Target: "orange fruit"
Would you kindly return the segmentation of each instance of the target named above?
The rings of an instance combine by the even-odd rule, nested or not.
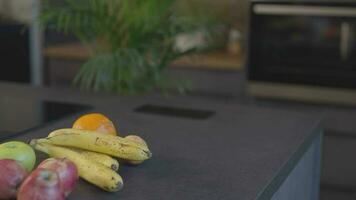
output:
[[[82,116],[75,121],[73,125],[73,128],[78,129],[95,131],[116,136],[118,135],[118,134],[114,125],[110,119],[104,115],[99,113],[89,113],[91,114],[86,114]]]

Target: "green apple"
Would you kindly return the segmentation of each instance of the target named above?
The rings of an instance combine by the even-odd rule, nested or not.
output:
[[[33,170],[36,160],[36,156],[34,151],[31,146],[23,142],[17,141],[10,141],[12,142],[7,142],[0,145],[0,159],[12,159],[18,161],[29,173]]]

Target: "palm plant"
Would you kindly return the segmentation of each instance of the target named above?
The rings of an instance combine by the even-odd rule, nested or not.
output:
[[[205,49],[193,47],[182,51],[175,48],[175,39],[177,35],[202,30],[210,34],[207,24],[195,19],[179,16],[172,8],[175,0],[66,0],[63,6],[55,6],[48,2],[44,6],[40,21],[65,33],[72,32],[83,43],[91,48],[92,56],[82,65],[73,82],[85,90],[95,90],[114,91],[123,94],[132,94],[150,91],[157,88],[164,89],[175,85],[177,89],[183,92],[185,87],[181,82],[172,82],[165,74],[165,70],[171,62],[183,56],[197,53]]]

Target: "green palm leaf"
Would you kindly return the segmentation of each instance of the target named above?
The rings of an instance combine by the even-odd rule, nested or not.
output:
[[[74,80],[75,84],[86,90],[96,90],[113,91],[125,94],[132,94],[144,92],[157,88],[165,88],[169,82],[165,76],[164,71],[172,61],[186,55],[197,53],[203,49],[192,48],[180,53],[174,46],[175,37],[179,34],[193,32],[197,30],[206,30],[207,34],[210,32],[206,23],[201,22],[177,15],[172,7],[176,2],[173,0],[66,0],[63,6],[52,5],[49,1],[45,4],[41,18],[42,23],[65,33],[71,32],[75,34],[80,41],[89,45],[92,48],[93,56],[84,63]],[[182,92],[184,90],[178,84],[177,89]]]

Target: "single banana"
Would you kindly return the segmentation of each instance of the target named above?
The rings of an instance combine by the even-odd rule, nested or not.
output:
[[[115,171],[117,171],[119,168],[119,162],[115,159],[108,155],[100,153],[84,150],[76,148],[69,148],[72,150],[78,153],[84,157],[88,159],[99,163]]]
[[[137,161],[148,160],[152,155],[150,151],[146,145],[143,145],[138,142],[116,136],[108,135],[92,131],[76,129],[67,129],[59,129],[50,133],[48,137],[40,140],[55,145],[71,147],[74,147],[87,150],[101,153],[113,156],[119,158]]]
[[[144,139],[143,139],[140,137],[136,135],[129,135],[124,138],[126,139],[138,142],[139,143],[142,145],[148,146],[147,145],[147,144]],[[145,161],[139,161],[125,160],[126,163],[133,165],[138,165],[142,163],[143,162]]]
[[[86,158],[79,153],[68,148],[52,145],[45,143],[40,142],[39,140],[33,139],[30,143],[31,146],[38,150],[48,154],[52,157],[60,158],[65,157],[74,162],[77,167],[80,177],[93,184],[105,190],[110,192],[114,192],[120,190],[123,186],[123,181],[120,175],[114,171],[108,168],[103,165]]]
[[[108,155],[96,152],[84,150],[77,148],[72,148],[70,149],[79,153],[88,159],[98,162],[114,170],[114,171],[118,171],[119,167],[119,162],[115,159]],[[62,132],[54,132],[50,133],[49,137],[62,134],[60,133]]]

